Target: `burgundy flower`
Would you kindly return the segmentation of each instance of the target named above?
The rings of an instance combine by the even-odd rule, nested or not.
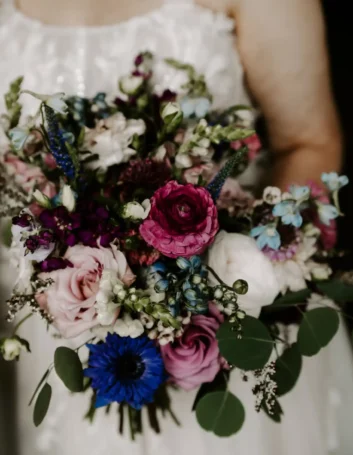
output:
[[[140,195],[142,200],[150,196],[159,188],[167,183],[171,178],[171,172],[170,165],[165,161],[157,161],[149,158],[132,161],[127,169],[120,174],[119,182],[122,186],[121,197],[122,201],[130,200],[133,198],[139,199]]]
[[[71,213],[63,206],[43,211],[40,216],[40,220],[43,226],[54,231],[58,238],[68,246],[73,246],[80,242],[86,246],[97,247],[98,243],[104,247],[108,247],[118,236],[120,231],[118,227],[112,224],[108,210],[94,202],[83,201],[77,204],[76,212]]]
[[[28,213],[26,213],[24,212],[19,215],[12,218],[12,224],[18,226],[22,228],[30,227],[33,225],[34,221],[34,220],[33,216]]]
[[[140,227],[140,233],[145,241],[166,256],[174,258],[179,257],[187,257],[200,254],[212,243],[219,228],[217,209],[210,194],[205,188],[195,186],[191,184],[183,185],[179,184],[174,180],[156,191],[151,201],[151,210],[149,216]]]
[[[68,267],[72,268],[73,264],[69,261],[67,259],[61,258],[53,257],[47,259],[39,264],[40,270],[43,272],[51,272],[56,270],[60,270],[64,269]]]

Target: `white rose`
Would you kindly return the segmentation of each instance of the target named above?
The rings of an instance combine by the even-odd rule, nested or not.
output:
[[[24,349],[24,345],[16,338],[9,338],[4,340],[1,346],[1,352],[5,361],[11,361],[19,357],[20,354],[22,349]]]
[[[247,294],[238,296],[238,302],[241,309],[251,316],[258,317],[262,307],[272,304],[280,290],[273,267],[271,262],[258,248],[255,241],[251,238],[240,234],[229,233],[222,231],[217,236],[214,243],[209,252],[208,264],[227,285],[232,286],[235,281],[239,279],[243,279],[248,283],[249,289]]]

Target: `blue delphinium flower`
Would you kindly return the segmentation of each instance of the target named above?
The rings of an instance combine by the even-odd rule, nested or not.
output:
[[[332,173],[323,173],[321,177],[322,181],[331,192],[337,191],[348,184],[350,182],[349,181],[348,177],[344,175],[340,176],[335,172],[330,172]]]
[[[290,188],[290,198],[279,203],[274,206],[272,214],[277,217],[281,217],[282,223],[286,225],[292,225],[298,228],[302,225],[303,221],[300,211],[305,207],[304,202],[309,198],[310,194],[310,188],[306,186],[300,186],[292,185]]]
[[[92,387],[97,393],[95,406],[100,407],[108,405],[113,402],[126,403],[136,409],[140,409],[145,404],[153,401],[155,392],[166,379],[163,361],[161,355],[153,342],[144,335],[134,339],[129,337],[121,337],[116,334],[108,334],[105,343],[87,345],[90,351],[89,366],[84,372],[85,376],[92,379]]]
[[[318,209],[318,214],[321,222],[324,224],[328,226],[330,225],[330,221],[335,219],[339,216],[339,212],[337,208],[334,205],[321,203],[320,202],[316,202]]]
[[[181,108],[183,112],[184,118],[189,118],[193,116],[197,118],[204,118],[208,113],[210,109],[211,105],[210,100],[206,97],[193,98],[186,96],[180,102]]]
[[[250,235],[255,238],[257,237],[256,243],[261,250],[267,246],[274,250],[278,250],[281,244],[281,240],[280,235],[277,230],[275,226],[271,225],[265,225],[263,226],[259,226],[252,229]]]

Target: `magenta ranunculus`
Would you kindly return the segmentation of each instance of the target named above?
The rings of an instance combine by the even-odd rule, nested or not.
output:
[[[219,229],[217,209],[207,189],[190,184],[182,185],[172,180],[163,187],[156,191],[151,201],[151,210],[149,216],[140,227],[140,233],[145,241],[166,256],[174,258],[181,257],[188,257],[202,253],[213,241]]]
[[[186,327],[183,335],[173,343],[160,347],[166,370],[169,374],[173,383],[186,390],[191,390],[206,382],[212,382],[221,369],[227,367],[225,360],[221,357],[216,337],[216,333],[220,325],[223,321],[223,317],[214,304],[210,304],[210,311],[208,315],[198,315],[192,316],[190,325]]]

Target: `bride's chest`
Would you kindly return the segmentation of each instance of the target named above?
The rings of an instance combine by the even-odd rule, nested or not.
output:
[[[194,65],[197,71],[204,74],[215,99],[216,106],[224,106],[235,103],[242,103],[247,100],[243,84],[243,75],[232,32],[234,23],[223,15],[217,15],[208,10],[191,5],[186,5],[182,8],[172,3],[149,15],[138,17],[118,25],[93,28],[69,28],[49,27],[28,19],[19,13],[14,13],[4,25],[0,27],[0,93],[4,93],[10,81],[21,74],[26,78],[24,84],[26,88],[43,93],[56,91],[89,96],[98,91],[110,92],[116,90],[117,79],[129,72],[135,56],[142,51],[148,50],[153,53],[157,62],[155,66],[155,82],[161,89],[166,88],[177,90],[184,79],[182,73],[163,64],[163,59],[169,57]]]

